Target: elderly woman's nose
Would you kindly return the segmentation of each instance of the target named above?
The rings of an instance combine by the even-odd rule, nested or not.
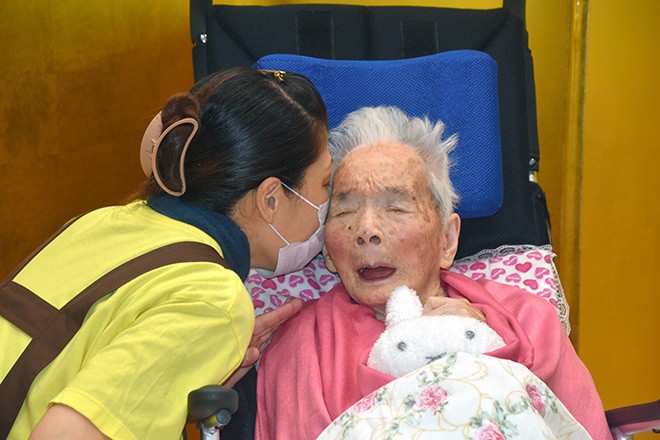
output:
[[[381,243],[381,238],[376,235],[371,235],[368,240],[371,244],[377,245]],[[358,236],[357,241],[358,245],[362,245],[366,243],[365,239],[361,236]]]
[[[358,218],[357,232],[358,232],[356,240],[358,245],[366,245],[364,244],[379,245],[381,242],[381,226],[380,224],[382,220],[373,210],[367,208],[362,210]]]

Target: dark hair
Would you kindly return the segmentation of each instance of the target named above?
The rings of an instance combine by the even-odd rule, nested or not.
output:
[[[167,101],[162,111],[162,119],[164,129],[182,118],[191,117],[199,121],[199,130],[192,139],[185,158],[186,192],[180,197],[183,201],[210,209],[223,214],[230,214],[235,205],[245,194],[254,189],[267,177],[274,176],[293,188],[299,188],[306,171],[319,157],[325,142],[328,125],[326,109],[319,93],[309,80],[301,75],[286,73],[282,80],[271,73],[245,68],[236,68],[213,74],[201,80],[187,93],[175,95]],[[178,169],[181,151],[192,129],[192,124],[183,124],[170,132],[160,144],[157,160],[160,176],[169,188],[181,188],[181,182]],[[138,197],[146,198],[164,193],[152,176],[138,193]]]

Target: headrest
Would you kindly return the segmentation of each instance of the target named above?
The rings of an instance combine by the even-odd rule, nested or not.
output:
[[[254,68],[294,72],[306,76],[317,87],[327,107],[330,127],[336,127],[349,112],[365,106],[397,106],[411,116],[428,116],[431,121],[443,120],[445,126],[445,137],[458,133],[458,147],[450,154],[454,165],[450,176],[461,201],[456,212],[464,218],[492,216],[501,207],[503,198],[502,155],[499,120],[497,77],[497,63],[483,51],[459,50],[415,58],[380,61],[332,60],[285,54],[274,54],[263,57],[255,63]]]

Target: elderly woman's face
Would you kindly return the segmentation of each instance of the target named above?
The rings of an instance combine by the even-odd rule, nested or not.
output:
[[[416,290],[423,303],[430,296],[441,294],[439,270],[450,266],[454,257],[458,231],[458,216],[452,215],[454,230],[442,224],[435,200],[429,188],[426,168],[417,152],[410,147],[392,142],[362,146],[350,152],[339,165],[334,178],[329,214],[326,225],[326,247],[329,269],[337,271],[349,294],[357,301],[384,314],[386,301],[393,289],[404,284]]]

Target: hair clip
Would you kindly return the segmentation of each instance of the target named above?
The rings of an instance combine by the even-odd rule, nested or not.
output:
[[[283,83],[285,79],[285,75],[286,73],[285,71],[277,70],[261,69],[257,70],[263,74],[268,73],[269,73],[273,75],[277,80],[278,82]]]
[[[153,176],[160,187],[166,192],[174,196],[180,196],[184,194],[186,190],[186,181],[184,169],[184,163],[186,154],[189,146],[192,140],[199,128],[199,124],[196,119],[188,117],[177,121],[172,124],[164,130],[162,128],[162,120],[160,111],[153,119],[145,132],[141,143],[140,156],[142,168],[147,177]],[[157,164],[157,152],[162,141],[171,130],[183,124],[191,124],[193,128],[186,141],[182,149],[179,161],[179,171],[181,182],[181,191],[176,191],[172,190],[162,181]]]

